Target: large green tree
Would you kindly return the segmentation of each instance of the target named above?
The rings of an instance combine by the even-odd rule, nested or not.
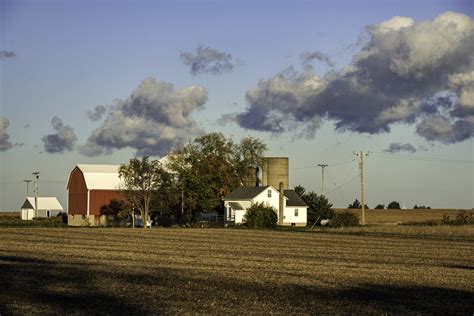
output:
[[[182,191],[185,211],[209,211],[217,209],[221,204],[222,198],[239,186],[249,184],[255,177],[255,167],[260,163],[267,148],[261,140],[251,137],[247,137],[236,143],[231,139],[226,138],[222,133],[213,132],[197,137],[194,141],[174,150],[170,155],[166,166],[174,175],[178,186]]]
[[[136,158],[130,159],[129,163],[120,166],[119,171],[119,176],[121,179],[121,193],[124,197],[127,204],[130,210],[132,214],[136,208],[140,213],[145,228],[150,209],[150,207],[155,200],[159,199],[160,195],[163,195],[166,188],[166,183],[169,183],[169,175],[158,160],[150,160],[148,156],[146,156],[141,159]]]

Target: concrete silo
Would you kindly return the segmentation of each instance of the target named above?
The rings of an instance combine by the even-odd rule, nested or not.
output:
[[[264,157],[259,171],[260,179],[260,185],[263,186],[270,185],[278,190],[280,182],[284,183],[283,184],[283,188],[288,190],[289,182],[289,157]]]

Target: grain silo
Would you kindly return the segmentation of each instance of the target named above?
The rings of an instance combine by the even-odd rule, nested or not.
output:
[[[259,171],[260,179],[260,185],[263,186],[269,185],[277,189],[279,188],[280,181],[281,183],[282,181],[284,189],[288,189],[289,185],[289,157],[266,157],[262,159],[262,164],[260,167],[260,173]]]

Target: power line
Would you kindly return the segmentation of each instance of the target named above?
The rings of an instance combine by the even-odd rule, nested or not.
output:
[[[334,189],[327,192],[327,194],[331,193],[335,191],[352,182],[356,179],[359,178],[359,174],[358,174],[356,175],[355,176],[344,183],[338,186],[337,185],[335,189]],[[336,185],[335,182],[333,183]]]
[[[396,159],[403,160],[423,161],[432,162],[454,163],[474,163],[474,161],[472,160],[464,160],[445,158],[432,157],[422,156],[414,157],[416,156],[400,155],[396,155],[392,154],[375,152],[371,152],[372,156],[380,158]]]
[[[342,165],[347,164],[356,160],[357,159],[350,159],[352,160],[348,160],[332,164],[329,164],[326,166],[330,167]],[[320,167],[319,165],[310,165],[312,166],[308,166],[296,168],[290,168],[290,170],[299,170],[310,169]]]

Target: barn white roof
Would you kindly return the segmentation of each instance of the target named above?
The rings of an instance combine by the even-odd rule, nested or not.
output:
[[[77,164],[77,168],[79,168],[83,174],[85,179],[87,190],[119,190],[122,183],[119,176],[119,171],[120,165],[110,165],[88,164]],[[165,166],[168,160],[168,156],[165,156],[158,160]]]
[[[120,180],[118,171],[121,165],[105,165],[83,164],[78,164],[77,166],[81,171],[83,173],[86,184],[87,190],[119,190],[121,182]]]
[[[56,197],[38,197],[38,210],[63,210],[63,208],[60,203]],[[22,208],[35,208],[35,197],[27,197],[25,201],[22,206]]]

